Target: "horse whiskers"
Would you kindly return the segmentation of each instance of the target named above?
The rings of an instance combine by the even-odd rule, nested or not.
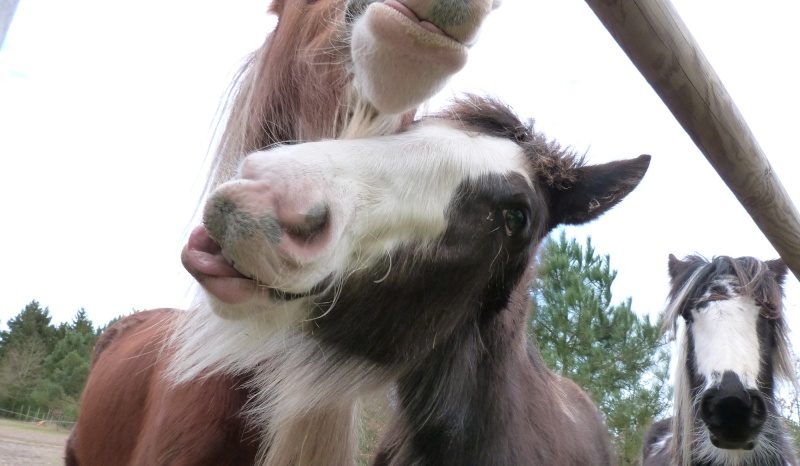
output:
[[[771,413],[764,428],[758,437],[755,449],[751,451],[737,450],[726,450],[715,447],[711,442],[708,429],[698,425],[695,431],[696,438],[693,459],[705,463],[721,466],[782,466],[786,464],[782,459],[782,450],[779,438],[785,434],[779,426],[780,418]]]

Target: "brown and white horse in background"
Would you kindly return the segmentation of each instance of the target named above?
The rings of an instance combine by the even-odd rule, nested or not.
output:
[[[677,342],[674,357],[674,416],[653,423],[644,441],[643,466],[798,466],[797,456],[778,408],[775,391],[780,380],[797,386],[783,303],[783,284],[788,270],[782,260],[763,261],[750,257],[721,256],[708,260],[698,256],[689,256],[682,260],[670,255],[668,265],[671,287],[663,324],[676,336]]]
[[[208,191],[231,178],[245,155],[277,143],[394,133],[411,120],[417,106],[442,88],[448,77],[465,65],[467,47],[475,38],[482,21],[499,0],[465,0],[457,3],[441,0],[316,0],[273,0],[269,11],[278,16],[278,23],[261,48],[251,55],[232,86],[227,118],[207,183]],[[299,409],[280,421],[280,429],[249,423],[242,409],[255,391],[248,372],[210,371],[180,385],[165,375],[185,331],[186,321],[200,315],[224,325],[252,321],[254,305],[227,303],[225,294],[206,294],[190,313],[163,310],[138,313],[117,323],[102,336],[93,354],[92,370],[83,396],[80,417],[67,445],[66,464],[252,464],[260,450],[263,464],[351,464],[356,450],[355,405],[336,404],[332,411],[316,406]],[[218,280],[205,280],[206,273],[214,276],[216,265],[211,261],[192,270],[199,282],[212,289]],[[193,253],[188,247],[183,261]],[[284,348],[290,352],[294,348],[287,342]]]

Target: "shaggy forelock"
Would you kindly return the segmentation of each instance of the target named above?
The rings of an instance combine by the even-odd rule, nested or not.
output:
[[[725,256],[714,257],[710,261],[698,255],[689,255],[683,261],[691,264],[674,278],[669,295],[669,304],[664,320],[664,325],[675,329],[676,319],[696,305],[709,286],[721,277],[729,276],[735,279],[738,293],[745,297],[752,298],[761,308],[762,316],[777,321],[781,329],[785,325],[783,317],[783,290],[780,282],[763,262],[751,257],[734,258]]]
[[[496,99],[475,95],[467,95],[456,99],[448,108],[430,117],[448,119],[458,123],[466,130],[511,140],[521,147],[527,157],[533,173],[544,186],[559,189],[568,183],[576,181],[577,175],[575,169],[585,164],[584,156],[576,154],[567,147],[563,148],[556,141],[548,140],[543,133],[535,131],[533,119],[522,121],[509,106]]]

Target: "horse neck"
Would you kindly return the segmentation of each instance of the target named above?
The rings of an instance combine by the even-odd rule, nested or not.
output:
[[[538,429],[544,425],[529,424],[532,418],[547,418],[547,411],[557,404],[552,395],[555,378],[544,366],[535,351],[529,354],[526,331],[527,313],[527,297],[516,296],[508,307],[495,316],[490,324],[465,328],[453,335],[450,340],[441,342],[423,362],[400,378],[397,385],[398,411],[389,430],[387,448],[376,457],[375,465],[427,464],[448,465],[479,464],[517,464],[520,457],[526,457],[535,463],[548,464],[546,455],[537,463],[535,455],[541,455],[543,449],[536,446],[537,439],[547,439],[548,433]]]

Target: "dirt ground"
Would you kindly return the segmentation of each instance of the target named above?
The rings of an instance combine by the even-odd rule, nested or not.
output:
[[[64,447],[68,434],[67,430],[59,430],[49,427],[39,427],[34,424],[4,419],[0,419],[0,466],[39,466],[64,465],[63,457]]]

